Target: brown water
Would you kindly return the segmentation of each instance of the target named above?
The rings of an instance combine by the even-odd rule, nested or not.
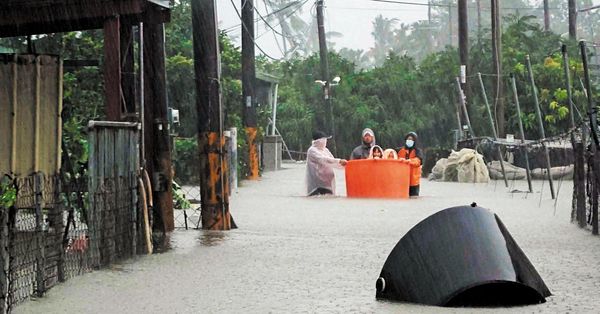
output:
[[[572,183],[562,183],[556,214],[546,183],[540,202],[540,194],[508,193],[502,182],[478,185],[422,181],[422,198],[402,201],[349,199],[342,197],[303,198],[304,165],[286,165],[288,169],[266,175],[258,182],[243,182],[244,186],[232,197],[231,210],[240,229],[227,232],[176,231],[170,237],[171,249],[164,253],[143,257],[108,270],[99,271],[73,279],[52,289],[44,298],[24,304],[16,309],[17,313],[243,313],[381,313],[500,312],[593,313],[600,302],[600,274],[597,270],[600,259],[600,239],[569,224]],[[497,309],[453,309],[379,301],[375,300],[375,281],[388,254],[400,238],[414,225],[431,214],[447,207],[469,204],[473,201],[496,212],[537,269],[554,295],[544,304],[524,307]],[[338,172],[338,194],[345,195],[343,173]],[[516,182],[512,189],[525,189],[525,182]],[[536,182],[536,190],[540,190],[542,182]]]

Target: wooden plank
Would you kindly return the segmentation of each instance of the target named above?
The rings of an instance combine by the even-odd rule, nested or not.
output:
[[[38,109],[40,114],[38,125],[39,132],[38,149],[38,160],[39,170],[48,175],[54,175],[59,173],[61,140],[60,135],[60,105],[58,84],[59,80],[59,61],[57,57],[51,56],[39,56],[40,70],[40,92],[39,97],[40,105]]]
[[[30,55],[18,56],[17,73],[18,71],[17,90],[17,114],[18,118],[16,130],[16,149],[15,153],[16,159],[15,174],[19,176],[28,176],[34,172],[35,154],[35,136],[36,132],[35,127],[36,120],[35,93],[36,86],[35,81],[35,57]]]
[[[0,176],[4,174],[9,174],[12,170],[12,143],[14,126],[13,121],[13,107],[14,100],[12,96],[12,87],[14,84],[14,78],[12,69],[14,64],[0,61],[0,82],[4,82],[0,86],[0,114],[0,134],[5,135],[0,137]]]

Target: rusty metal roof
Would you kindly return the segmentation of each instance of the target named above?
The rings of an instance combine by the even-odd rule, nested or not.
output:
[[[105,20],[115,16],[121,16],[121,23],[135,24],[141,22],[165,23],[170,19],[169,0],[1,0],[0,5],[0,37],[9,37],[27,35],[86,30],[102,28]]]

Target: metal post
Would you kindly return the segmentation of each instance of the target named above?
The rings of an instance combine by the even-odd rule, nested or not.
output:
[[[478,73],[478,77],[480,84],[482,92],[482,96],[483,96],[487,111],[489,120],[495,142],[498,140],[498,137],[493,117],[490,106],[488,101],[487,96],[486,90],[482,78],[481,73]],[[502,154],[500,147],[496,145],[497,151],[498,156],[506,188],[508,187],[508,183],[505,170],[504,165]]]
[[[530,59],[529,55],[526,55],[526,60],[530,81],[532,87],[535,107],[538,123],[541,140],[543,140],[546,138],[543,124],[543,120],[541,115],[541,111],[538,98],[537,89],[535,83]],[[541,143],[544,149],[548,174],[548,178],[552,197],[553,200],[556,197],[551,172],[551,165],[548,148],[544,142]]]
[[[459,101],[461,105],[463,112],[465,118],[470,132],[470,136],[471,138],[475,137],[475,136],[470,120],[466,105],[464,93],[460,85],[460,80],[457,76],[456,78],[456,82],[459,95]]]
[[[505,136],[505,114],[504,91],[504,86],[502,83],[502,51],[501,30],[500,7],[500,0],[491,0],[491,19],[492,41],[492,56],[494,71],[496,75],[496,86],[494,106],[496,108],[496,119],[499,138]]]
[[[531,180],[531,176],[529,163],[528,156],[527,147],[523,144],[525,144],[525,136],[523,127],[522,122],[520,106],[518,98],[518,95],[515,78],[513,74],[511,74],[511,80],[513,92],[514,99],[517,109],[517,115],[520,133],[521,135],[521,142],[523,145],[525,157],[527,178],[529,191],[531,193],[533,192]]]
[[[277,96],[278,98],[278,83],[275,83],[273,101],[273,107],[272,112],[273,110],[272,117],[272,124],[271,135],[274,136],[276,135],[275,129],[276,127],[277,109],[278,101]]]

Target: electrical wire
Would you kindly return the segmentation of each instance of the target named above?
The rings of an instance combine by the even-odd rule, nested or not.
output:
[[[275,61],[277,61],[282,60],[273,57],[265,52],[256,42],[254,36],[254,34],[251,34],[246,25],[242,20],[242,18],[241,14],[233,0],[230,0],[231,3],[236,13],[240,19],[241,20],[241,24],[243,27],[243,31],[244,31],[251,35],[250,37],[255,47],[267,57]],[[244,2],[245,5],[248,2]]]

